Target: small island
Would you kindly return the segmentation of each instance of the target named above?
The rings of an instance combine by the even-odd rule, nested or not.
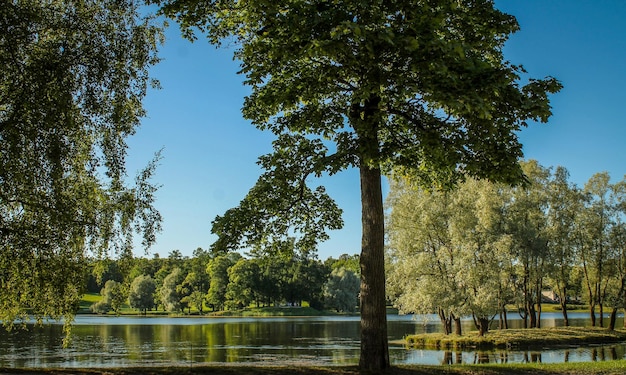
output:
[[[614,343],[626,341],[626,330],[609,330],[599,327],[551,327],[547,328],[492,330],[481,336],[474,332],[461,336],[452,334],[448,335],[441,333],[430,333],[413,335],[405,337],[405,344],[411,348],[452,349],[479,349],[483,350],[500,349],[539,349],[547,347],[575,347],[581,345]]]

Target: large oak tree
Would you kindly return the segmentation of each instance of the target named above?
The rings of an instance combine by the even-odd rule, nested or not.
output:
[[[152,19],[139,14],[139,3],[133,0],[113,1],[87,0],[13,0],[0,4],[0,320],[9,327],[17,319],[65,316],[68,327],[77,308],[83,289],[87,256],[104,253],[113,248],[129,250],[135,230],[142,232],[144,245],[150,245],[160,225],[160,216],[153,206],[155,187],[149,180],[154,171],[156,159],[140,172],[134,186],[128,186],[125,166],[126,138],[134,133],[144,112],[141,103],[150,82],[147,69],[157,61],[156,50],[161,32]]]
[[[311,176],[330,175],[353,166],[360,170],[362,209],[361,294],[361,368],[377,370],[389,367],[385,306],[384,245],[384,219],[380,176],[392,170],[415,174],[426,185],[451,186],[466,175],[508,182],[518,181],[524,177],[518,163],[523,151],[515,133],[530,120],[546,121],[550,114],[548,95],[561,89],[556,79],[520,79],[525,70],[504,60],[501,49],[508,36],[519,29],[514,17],[496,10],[492,0],[378,0],[374,1],[350,0],[157,0],[165,13],[178,19],[187,37],[193,38],[196,30],[206,33],[211,43],[225,42],[237,46],[235,55],[252,90],[244,102],[243,113],[257,127],[275,132],[274,152],[259,159],[266,171],[238,207],[215,219],[213,231],[220,236],[215,248],[227,249],[239,246],[258,246],[270,249],[296,248],[307,252],[327,236],[325,230],[341,227],[340,210],[321,187],[308,187]]]

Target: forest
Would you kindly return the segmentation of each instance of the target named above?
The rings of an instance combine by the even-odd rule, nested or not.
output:
[[[90,306],[93,313],[119,313],[124,303],[144,314],[151,310],[177,314],[200,314],[239,310],[250,306],[261,307],[279,306],[300,307],[305,302],[312,308],[318,310],[328,309],[338,312],[354,312],[358,304],[359,282],[359,255],[342,255],[337,259],[331,257],[323,262],[311,257],[260,256],[254,257],[245,257],[238,253],[216,255],[199,247],[193,253],[193,257],[186,257],[178,250],[173,250],[165,259],[156,254],[151,258],[126,256],[115,259],[106,258],[92,261],[88,269],[86,291],[100,293],[102,298]]]
[[[626,304],[626,179],[614,183],[607,172],[595,173],[581,188],[569,181],[568,171],[564,167],[546,168],[533,160],[522,163],[528,181],[515,187],[482,180],[468,179],[452,191],[419,188],[408,175],[391,178],[391,190],[388,200],[388,242],[387,255],[388,293],[402,312],[430,313],[436,311],[447,332],[461,334],[460,317],[471,315],[481,335],[489,329],[489,322],[498,316],[501,328],[507,328],[507,311],[518,311],[527,328],[539,328],[543,301],[559,302],[565,325],[569,325],[567,311],[568,303],[587,304],[592,326],[607,326],[603,314],[610,313],[608,328],[614,330],[618,311]]]

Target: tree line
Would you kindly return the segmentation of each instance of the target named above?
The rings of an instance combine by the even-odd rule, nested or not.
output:
[[[127,257],[95,260],[91,263],[86,289],[91,292],[100,292],[102,299],[91,306],[91,310],[96,313],[119,312],[125,303],[144,314],[151,310],[160,310],[172,313],[203,313],[210,311],[238,310],[251,306],[259,307],[284,305],[300,307],[305,300],[314,310],[330,309],[339,312],[353,312],[358,304],[359,282],[359,264],[358,255],[342,255],[337,259],[330,257],[325,262],[309,257],[245,257],[238,253],[218,254],[199,248],[193,252],[193,257],[184,257],[179,250],[172,251],[167,258],[160,258],[157,253],[152,259]]]
[[[604,313],[610,311],[608,329],[614,329],[618,311],[626,306],[626,178],[613,184],[607,172],[594,174],[581,188],[570,181],[565,167],[547,168],[532,160],[522,164],[527,179],[525,183],[513,186],[469,178],[452,191],[427,190],[415,184],[410,176],[396,176],[391,179],[391,190],[388,199],[388,292],[401,312],[437,313],[447,333],[455,332],[461,334],[460,317],[471,315],[480,334],[488,331],[490,321],[498,316],[501,328],[507,328],[507,312],[513,306],[519,312],[525,328],[541,327],[543,291],[551,290],[560,305],[565,325],[569,325],[568,303],[579,302],[587,305],[592,326],[605,326]]]

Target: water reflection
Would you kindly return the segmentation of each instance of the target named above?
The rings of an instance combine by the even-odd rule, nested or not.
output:
[[[548,363],[581,362],[615,360],[626,358],[626,345],[622,344],[601,346],[573,348],[552,350],[532,351],[504,351],[500,350],[488,351],[458,351],[448,350],[444,351],[428,350],[412,350],[410,354],[403,363],[415,363],[436,365],[437,364],[445,365],[462,364],[481,364],[528,363]]]
[[[0,367],[100,367],[150,365],[172,365],[237,362],[292,362],[325,365],[357,363],[359,354],[359,317],[279,318],[147,318],[79,316],[75,325],[72,345],[66,349],[62,348],[63,333],[61,324],[50,324],[43,327],[7,332],[0,329]],[[540,362],[597,361],[625,358],[626,345],[614,345],[535,351],[499,351],[477,352],[422,350],[408,350],[399,344],[390,346],[390,355],[393,363],[426,364],[517,363]],[[427,319],[413,320],[409,317],[389,316],[389,340],[399,340],[407,335],[420,332],[433,332],[441,329],[437,322]],[[471,329],[470,322],[464,322],[464,330]]]

